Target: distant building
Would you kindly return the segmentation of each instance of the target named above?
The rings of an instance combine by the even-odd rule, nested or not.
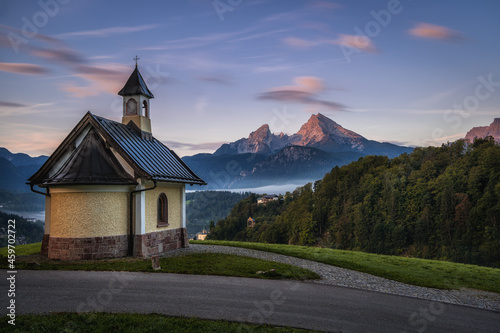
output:
[[[255,220],[250,217],[249,217],[247,221],[247,227],[249,228],[253,228],[255,225]]]
[[[122,89],[118,94],[123,97],[123,116],[121,122],[113,121],[88,112],[43,165],[28,181],[33,191],[45,195],[45,233],[43,237],[41,253],[52,259],[93,259],[131,255],[146,257],[174,249],[188,246],[188,236],[186,228],[185,197],[185,185],[206,185],[172,150],[151,135],[150,99],[154,98],[141,75],[136,65],[135,69]],[[34,185],[44,188],[44,192],[34,190]]]
[[[257,200],[258,205],[262,204],[266,205],[265,204],[270,201],[275,201],[279,200],[279,197],[277,195],[273,194],[271,195],[265,195],[261,197],[260,196]]]
[[[208,235],[208,231],[207,233],[206,229],[203,229],[203,231],[196,234],[197,235],[193,238],[196,240],[201,240],[201,241],[205,240]]]

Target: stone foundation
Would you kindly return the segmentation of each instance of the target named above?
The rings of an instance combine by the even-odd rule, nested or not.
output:
[[[142,235],[135,235],[134,244],[134,256],[147,257],[180,248],[184,248],[189,246],[187,230],[186,228],[177,228],[179,229],[163,230],[165,231],[154,232]]]
[[[50,259],[73,260],[85,260],[107,258],[112,258],[123,257],[127,255],[128,243],[128,235],[122,235],[118,236],[97,237],[81,238],[64,238],[50,237],[48,244],[48,256]],[[43,244],[42,246],[42,255],[43,253]],[[49,235],[44,235],[44,238]]]
[[[76,238],[70,238],[50,237],[50,235],[44,235],[42,241],[41,254],[47,256],[51,259],[70,260],[88,260],[106,258],[117,258],[127,256],[128,246],[128,235],[100,237]],[[134,236],[134,256],[141,257],[148,257],[168,251],[189,246],[187,230],[184,228],[178,228]]]
[[[50,235],[48,234],[44,234],[42,240],[41,251],[41,255],[48,256],[49,245]]]

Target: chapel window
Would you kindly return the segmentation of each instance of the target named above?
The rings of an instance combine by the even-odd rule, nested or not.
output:
[[[168,225],[168,202],[167,197],[165,193],[161,193],[158,198],[157,208],[158,210],[157,225],[160,226],[164,226]]]

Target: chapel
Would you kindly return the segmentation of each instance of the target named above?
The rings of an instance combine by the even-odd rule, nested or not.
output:
[[[136,63],[135,69],[119,93],[123,100],[123,114],[121,123],[87,112],[38,171],[27,180],[33,192],[45,195],[45,230],[42,243],[42,254],[52,259],[61,259],[65,260],[111,258],[129,256],[147,257],[167,251],[188,246],[188,238],[186,226],[186,202],[185,197],[186,185],[207,185],[175,153],[153,136],[151,122],[151,100],[154,96],[145,83]]]

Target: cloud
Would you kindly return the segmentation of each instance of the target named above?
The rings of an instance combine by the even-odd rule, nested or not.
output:
[[[86,61],[83,56],[73,50],[66,47],[59,47],[55,48],[34,48],[31,52],[33,55],[58,64],[71,65],[76,65],[86,63]]]
[[[300,13],[296,11],[292,11],[288,12],[284,12],[273,14],[262,19],[263,22],[280,22],[291,21],[295,21],[302,18],[303,13]]]
[[[175,149],[196,150],[216,150],[223,144],[228,142],[211,142],[195,144],[191,143],[184,143],[176,141],[167,140],[163,140],[161,141],[165,144],[170,148]]]
[[[207,75],[199,76],[198,79],[202,81],[220,84],[223,85],[228,85],[233,83],[231,78],[229,76],[213,74],[211,75]]]
[[[83,79],[89,83],[87,86],[79,86],[71,82],[60,85],[61,89],[69,93],[78,98],[83,98],[97,95],[103,92],[107,92],[111,94],[115,94],[119,91],[129,75],[130,69],[129,67],[121,64],[109,63],[104,64],[86,65],[79,65],[74,68],[75,76]]]
[[[330,110],[337,111],[345,111],[345,106],[339,103],[330,101],[323,100],[318,98],[317,94],[325,90],[326,89],[321,79],[314,77],[298,77],[294,78],[295,86],[286,86],[273,88],[269,91],[262,93],[257,96],[257,99],[264,100],[285,101],[309,105],[310,106],[317,106],[324,107]]]
[[[48,70],[45,68],[41,66],[33,64],[23,63],[8,63],[0,62],[0,71],[8,72],[12,73],[28,75],[38,75],[47,74]]]
[[[26,107],[27,105],[19,103],[4,101],[0,101],[0,107],[16,107],[14,108]]]
[[[199,98],[195,104],[194,108],[198,115],[204,113],[209,104],[209,101],[207,97],[203,96]]]
[[[272,91],[295,91],[309,93],[317,93],[326,90],[322,79],[314,77],[297,77],[293,80],[295,84],[294,86],[286,86],[274,88],[273,87]]]
[[[277,34],[289,31],[293,29],[276,29],[278,30],[267,31],[265,32],[252,34],[247,36],[241,37],[231,40],[231,42],[237,42],[250,40],[257,39],[264,37],[271,36],[269,35]]]
[[[307,40],[299,38],[293,37],[288,37],[281,40],[287,45],[298,48],[307,48],[312,47],[318,45],[316,44],[318,43]]]
[[[357,49],[364,52],[371,53],[377,53],[377,50],[370,38],[363,36],[357,36],[351,35],[339,34],[339,38],[333,42],[336,44],[341,45],[348,47]]]
[[[311,6],[312,7],[316,9],[322,10],[335,10],[339,9],[343,7],[342,5],[334,2],[326,1],[314,1]]]
[[[160,26],[159,24],[151,24],[147,25],[144,25],[132,27],[125,27],[123,26],[106,28],[94,30],[89,30],[73,32],[61,34],[57,35],[56,37],[64,39],[66,38],[79,37],[108,37],[114,35],[130,33],[137,32],[154,29]]]
[[[446,27],[427,23],[418,23],[417,25],[408,31],[409,34],[420,38],[442,40],[452,42],[456,42],[464,40],[466,38],[459,32]]]

